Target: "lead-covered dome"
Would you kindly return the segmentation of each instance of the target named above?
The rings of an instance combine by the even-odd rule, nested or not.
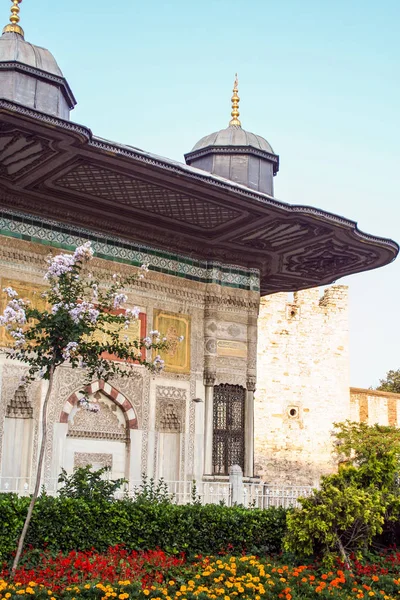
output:
[[[23,29],[18,25],[19,19],[19,0],[13,0],[13,6],[11,10],[10,24],[6,25],[0,38],[0,98],[55,116],[65,119],[69,119],[70,111],[75,107],[76,101],[66,80],[54,57],[48,50],[25,41]]]
[[[195,145],[191,151],[185,155],[186,163],[197,168],[233,181],[267,194],[273,196],[273,178],[279,169],[279,158],[274,152],[271,146],[263,137],[247,131],[242,128],[239,118],[239,109],[238,83],[236,78],[233,91],[232,102],[232,118],[228,127],[203,137]]]
[[[22,35],[14,32],[5,32],[0,38],[0,62],[5,62],[9,61],[18,62],[58,76],[63,78],[63,74],[58,65],[55,59],[49,50],[32,44],[26,41]]]
[[[240,126],[231,126],[203,137],[196,143],[191,152],[212,146],[250,146],[256,149],[262,150],[274,154],[273,150],[270,144],[262,137],[245,130]]]

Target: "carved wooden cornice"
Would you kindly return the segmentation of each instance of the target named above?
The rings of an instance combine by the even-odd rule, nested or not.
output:
[[[340,277],[385,265],[396,257],[399,247],[393,241],[364,234],[353,221],[310,207],[289,205],[234,183],[179,163],[157,157],[132,147],[116,144],[94,137],[88,128],[0,100],[0,206],[8,206],[26,213],[50,217],[60,222],[87,228],[103,237],[112,234],[127,240],[148,244],[190,257],[261,270],[261,294],[297,290],[331,283]]]

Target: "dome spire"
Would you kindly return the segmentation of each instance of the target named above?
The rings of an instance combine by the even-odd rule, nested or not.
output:
[[[238,117],[239,117],[239,103],[240,99],[238,95],[238,76],[236,72],[233,90],[233,94],[231,99],[232,101],[232,110],[231,114],[232,118],[229,123],[229,126],[236,126],[241,127],[241,122]]]
[[[10,23],[5,26],[3,30],[3,34],[6,33],[16,33],[24,37],[24,32],[21,26],[18,24],[20,20],[19,14],[20,10],[19,5],[23,0],[12,0],[11,14],[9,19]]]

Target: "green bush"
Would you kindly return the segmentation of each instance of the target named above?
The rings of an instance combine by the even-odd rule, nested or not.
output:
[[[185,552],[190,556],[198,553],[213,554],[228,550],[233,553],[248,552],[280,552],[286,524],[286,511],[282,509],[263,510],[221,506],[192,504],[179,506],[169,503],[134,501],[125,499],[108,502],[99,500],[95,502],[77,498],[53,497],[42,495],[38,499],[27,536],[26,547],[47,548],[53,552],[92,549],[103,551],[110,546],[121,544],[130,549],[150,549],[159,548],[171,553]],[[13,494],[1,494],[0,499],[0,561],[8,560],[14,550],[25,518],[30,498],[21,498]]]
[[[299,555],[321,555],[325,563],[332,563],[339,552],[345,564],[349,564],[349,556],[353,553],[360,555],[368,549],[380,535],[384,537],[390,532],[394,537],[400,518],[400,498],[399,475],[400,449],[400,430],[393,427],[375,425],[371,427],[364,423],[354,423],[348,421],[336,425],[336,449],[341,466],[338,473],[323,477],[319,490],[315,490],[311,496],[300,500],[301,508],[294,510],[288,515],[286,536],[284,542],[284,549]]]

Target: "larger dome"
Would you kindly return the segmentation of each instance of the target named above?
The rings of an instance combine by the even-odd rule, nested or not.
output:
[[[63,78],[63,75],[54,57],[47,49],[37,46],[25,41],[20,34],[12,32],[5,32],[0,38],[0,62],[6,62],[10,61],[22,63]]]
[[[198,141],[193,148],[191,152],[212,146],[248,146],[274,154],[274,152],[270,144],[261,136],[246,131],[240,126],[229,126],[229,127],[205,136]]]
[[[231,120],[228,127],[203,137],[196,143],[191,151],[185,155],[186,162],[190,165],[213,174],[218,175],[256,190],[273,196],[273,178],[279,170],[279,158],[274,152],[271,146],[263,137],[244,130],[239,119],[239,108],[238,83],[236,78],[233,90]]]
[[[0,98],[44,113],[64,119],[69,119],[70,111],[74,108],[76,101],[68,84],[54,57],[48,50],[25,41],[23,29],[19,25],[19,4],[22,0],[13,0],[13,6],[11,10],[10,24],[6,25],[0,38]]]

